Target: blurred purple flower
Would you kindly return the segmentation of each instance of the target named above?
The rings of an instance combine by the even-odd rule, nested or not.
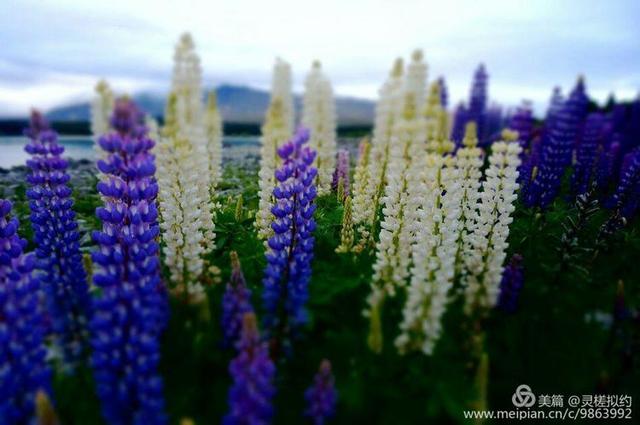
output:
[[[349,196],[350,190],[350,155],[348,150],[344,149],[340,149],[337,154],[337,161],[333,176],[332,185],[332,189],[342,194],[343,198]]]
[[[521,291],[524,283],[523,262],[522,256],[518,254],[514,254],[503,272],[502,280],[500,286],[500,291],[497,305],[499,308],[508,313],[515,313],[517,310]]]
[[[321,362],[319,370],[315,376],[311,387],[306,390],[305,397],[307,404],[305,415],[311,419],[314,425],[324,425],[329,419],[335,415],[335,410],[337,399],[337,393],[335,387],[335,380],[331,370],[331,363],[326,359]]]
[[[242,326],[242,321],[245,314],[253,311],[250,298],[252,292],[248,289],[241,267],[237,253],[233,250],[230,255],[231,259],[232,269],[231,276],[222,299],[222,317],[221,321],[223,330],[224,340],[224,345],[227,347],[234,346],[240,337]]]

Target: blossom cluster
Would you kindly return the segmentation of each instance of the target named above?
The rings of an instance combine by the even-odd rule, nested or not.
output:
[[[380,224],[381,229],[376,247],[376,258],[373,268],[372,291],[367,301],[369,316],[379,314],[385,296],[395,294],[397,287],[404,286],[409,275],[411,248],[414,238],[414,228],[418,199],[410,194],[410,189],[420,187],[422,165],[421,155],[426,149],[425,141],[427,128],[425,116],[419,113],[417,99],[425,99],[425,90],[426,66],[423,61],[421,52],[415,52],[408,70],[403,89],[404,96],[402,106],[402,113],[395,122],[389,154],[389,159],[384,196],[381,200],[383,207],[383,218]],[[376,336],[378,329],[371,329],[369,341],[375,351],[381,350],[380,339]],[[372,318],[372,323],[376,323],[378,318]]]
[[[241,334],[243,317],[247,313],[253,312],[253,308],[251,304],[251,292],[248,287],[245,280],[237,253],[233,250],[230,255],[232,269],[231,276],[222,299],[222,315],[221,322],[224,338],[224,342],[226,346],[233,346],[238,340]]]
[[[335,380],[331,368],[331,364],[328,360],[324,359],[321,363],[318,371],[314,377],[312,386],[305,391],[305,397],[307,404],[305,415],[310,418],[314,425],[322,425],[326,424],[328,420],[334,416],[337,399],[337,392],[335,389]]]
[[[262,239],[266,239],[272,235],[271,222],[271,209],[274,205],[273,190],[276,184],[275,171],[279,164],[277,149],[292,137],[293,129],[293,123],[294,119],[291,83],[291,69],[289,64],[279,58],[274,65],[272,81],[271,98],[262,129],[260,156],[260,169],[258,174],[259,194],[258,192],[259,201],[255,224],[258,231],[258,236]]]
[[[97,209],[96,214],[102,223],[102,230],[93,233],[93,238],[98,246],[92,253],[92,259],[97,268],[93,277],[95,285],[100,289],[100,295],[94,299],[92,318],[90,324],[94,376],[105,419],[111,424],[162,424],[167,422],[162,392],[162,380],[158,374],[160,336],[168,317],[167,294],[160,277],[159,247],[156,239],[159,234],[156,201],[158,186],[153,176],[155,171],[154,158],[150,152],[154,145],[139,122],[141,117],[129,100],[118,100],[112,122],[114,131],[100,138],[99,144],[107,153],[106,158],[98,161],[98,167],[105,177],[98,184],[98,190],[103,198],[104,206]]]
[[[61,350],[63,363],[70,367],[79,362],[86,351],[86,322],[89,311],[89,298],[87,281],[80,250],[78,225],[73,208],[72,191],[68,184],[70,177],[67,172],[68,164],[62,157],[65,149],[57,142],[57,134],[49,129],[44,119],[39,112],[33,111],[31,119],[31,125],[25,132],[30,139],[25,149],[30,156],[26,163],[32,172],[26,177],[30,187],[27,191],[31,213],[30,217],[36,245],[37,269],[47,296],[47,303],[52,325],[52,333],[56,340],[57,348]]]
[[[255,314],[248,312],[243,316],[241,336],[236,346],[238,351],[237,356],[230,362],[229,369],[233,382],[228,394],[229,411],[221,423],[227,425],[246,424],[265,425],[270,423],[273,415],[272,399],[275,394],[274,380],[276,369],[269,355],[269,349],[267,344],[261,340],[258,330]]]
[[[517,310],[521,291],[524,283],[523,262],[522,256],[518,254],[514,254],[504,270],[500,287],[500,291],[497,304],[499,308],[508,313],[513,313]]]
[[[305,79],[305,90],[303,100],[303,107],[302,124],[309,129],[310,135],[309,146],[317,152],[315,163],[317,170],[317,179],[318,195],[330,194],[333,173],[335,168],[336,154],[336,120],[335,103],[332,86],[328,78],[324,73],[319,61],[314,61],[311,70]]]
[[[350,195],[350,155],[348,150],[344,149],[340,149],[337,154],[337,163],[333,174],[332,183],[332,188],[338,195],[338,201],[343,202],[346,197]]]
[[[467,313],[482,313],[496,304],[499,292],[509,233],[509,226],[513,220],[511,215],[515,209],[514,203],[516,198],[518,168],[521,161],[519,157],[522,150],[519,144],[513,142],[517,137],[514,132],[505,131],[503,135],[505,141],[492,143],[489,165],[485,172],[477,215],[464,253],[465,269],[462,275],[465,289],[465,309]]]
[[[41,284],[39,279],[33,272],[37,262],[33,254],[23,254],[27,242],[17,235],[18,220],[10,216],[12,205],[9,201],[0,198],[0,424],[19,424],[34,423],[36,394],[41,390],[50,393],[50,373],[46,362],[45,331],[45,320],[41,297]]]
[[[311,263],[313,256],[314,241],[313,232],[316,226],[314,219],[316,190],[315,183],[317,171],[313,164],[315,157],[315,151],[306,145],[309,140],[309,132],[302,128],[295,134],[293,138],[278,149],[282,164],[275,173],[277,184],[273,191],[275,204],[272,208],[273,217],[272,226],[274,234],[268,241],[269,250],[266,254],[267,265],[264,272],[263,285],[263,299],[266,312],[264,323],[269,337],[281,342],[307,321],[307,316],[304,308],[308,295],[308,286],[311,275]]]
[[[205,256],[215,248],[214,218],[216,209],[215,189],[221,174],[221,162],[222,126],[215,99],[211,97],[206,111],[201,99],[202,83],[200,62],[190,35],[184,33],[175,49],[171,92],[167,105],[164,128],[155,152],[158,166],[157,177],[160,189],[159,205],[165,261],[169,268],[172,281],[178,291],[187,293],[195,300],[202,299],[204,289],[200,281],[206,266]]]

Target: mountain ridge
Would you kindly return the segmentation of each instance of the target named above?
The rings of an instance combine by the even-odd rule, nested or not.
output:
[[[240,123],[254,124],[262,122],[269,103],[270,95],[268,91],[246,86],[241,86],[225,84],[215,88],[219,107],[224,121]],[[338,125],[369,125],[373,124],[375,103],[369,100],[352,97],[336,96],[336,108]],[[90,110],[89,101],[53,108],[46,114],[47,118],[53,121],[88,121],[90,117]],[[167,95],[158,93],[142,92],[131,97],[144,112],[156,117],[161,117],[163,114]],[[302,107],[302,96],[294,93],[294,106],[298,117],[300,116]]]

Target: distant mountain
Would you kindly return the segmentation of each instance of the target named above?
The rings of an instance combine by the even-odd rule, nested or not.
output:
[[[243,123],[261,123],[269,102],[269,92],[244,86],[222,85],[216,88],[219,106],[224,120],[228,122]],[[336,101],[338,120],[338,125],[372,125],[374,116],[374,103],[368,100],[337,96]],[[89,102],[58,107],[51,110],[46,116],[52,121],[88,121],[90,116],[89,109]],[[163,115],[166,99],[164,95],[149,93],[141,93],[133,97],[137,104],[147,113],[157,117]],[[299,116],[302,106],[302,97],[296,94],[294,101],[296,112]]]

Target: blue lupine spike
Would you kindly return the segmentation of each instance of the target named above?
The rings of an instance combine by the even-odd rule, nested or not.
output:
[[[230,279],[226,286],[222,301],[222,317],[221,321],[223,330],[224,339],[224,343],[226,347],[234,346],[241,334],[243,317],[247,313],[253,312],[253,308],[251,304],[251,292],[247,286],[236,251],[232,251],[230,255],[231,257],[232,270]]]
[[[478,138],[481,145],[487,142],[489,134],[487,134],[487,117],[486,117],[488,97],[488,76],[484,64],[480,64],[474,73],[469,100],[469,105],[467,117],[467,122],[472,121],[476,123]]]
[[[247,313],[243,316],[241,337],[237,343],[238,355],[230,362],[229,369],[233,382],[228,394],[229,412],[223,419],[223,424],[230,425],[250,424],[255,425],[265,425],[270,423],[273,415],[272,399],[275,394],[275,389],[273,381],[275,376],[275,367],[269,355],[269,350],[267,344],[261,340],[258,332],[256,318],[254,313]]]
[[[31,156],[26,164],[32,169],[28,180],[31,186],[26,195],[30,200],[31,218],[38,261],[37,268],[47,296],[48,311],[51,317],[52,333],[57,344],[61,350],[63,362],[67,367],[72,367],[80,361],[86,352],[86,324],[89,313],[89,293],[80,250],[78,227],[70,196],[72,191],[67,185],[70,177],[67,171],[67,161],[61,158],[64,149],[57,141],[57,134],[49,129],[47,123],[39,112],[34,110],[31,116],[31,125],[24,133],[29,136],[29,142],[25,149]]]
[[[459,103],[454,112],[454,116],[452,129],[451,134],[451,138],[459,147],[462,142],[465,133],[465,129],[468,117],[468,111],[463,103]]]
[[[510,313],[515,313],[517,310],[521,291],[523,286],[524,280],[523,266],[522,264],[523,260],[522,256],[518,254],[514,254],[503,272],[502,280],[500,286],[500,291],[497,306],[504,311]]]
[[[589,189],[592,182],[596,164],[598,147],[600,146],[603,135],[604,117],[600,114],[590,114],[587,118],[585,124],[576,153],[576,161],[572,178],[572,186],[573,192],[577,195],[586,193]]]
[[[154,144],[139,121],[140,115],[134,105],[126,100],[118,100],[112,121],[115,131],[102,137],[99,144],[110,154],[100,162],[108,172],[98,186],[105,205],[96,212],[102,220],[102,231],[94,232],[94,240],[99,246],[93,253],[93,259],[98,268],[93,277],[95,285],[100,288],[100,296],[94,299],[93,308],[94,313],[90,325],[94,376],[105,420],[110,424],[167,424],[162,393],[162,380],[158,374],[159,354],[159,340],[168,318],[167,292],[161,280],[158,244],[155,239],[158,233],[157,214],[148,214],[156,209],[157,184],[152,174],[154,158],[150,152]],[[135,172],[140,169],[147,170],[143,173]]]
[[[638,210],[640,206],[640,147],[626,155],[624,159],[620,176],[620,180],[612,198],[612,203],[620,212],[621,216],[628,220],[631,219]]]
[[[40,280],[33,272],[36,262],[34,254],[22,254],[27,242],[17,236],[18,220],[10,217],[12,205],[9,201],[0,199],[0,423],[10,425],[33,423],[35,419],[35,400],[37,392],[41,390],[51,396],[50,373],[46,361],[46,348],[44,344],[45,328],[45,319],[41,301],[42,290]]]
[[[306,312],[304,308],[308,295],[308,286],[311,274],[311,265],[314,241],[312,234],[315,224],[313,217],[314,207],[310,206],[315,198],[316,192],[313,178],[306,178],[307,175],[315,176],[315,169],[312,164],[316,153],[305,145],[309,138],[309,132],[301,128],[293,138],[279,149],[279,154],[283,161],[282,165],[276,172],[279,190],[289,194],[289,198],[280,198],[276,200],[276,206],[271,210],[274,215],[273,229],[277,232],[267,241],[270,248],[266,255],[267,263],[263,280],[264,288],[263,297],[266,313],[264,320],[265,328],[268,336],[282,343],[306,321]]]
[[[331,370],[331,363],[326,359],[321,362],[319,370],[315,376],[311,387],[306,390],[305,397],[307,403],[307,407],[304,415],[311,419],[314,425],[324,425],[331,418],[335,415],[335,411],[337,399],[337,392],[335,388],[335,380]]]
[[[447,110],[448,106],[448,89],[444,77],[439,77],[437,81],[438,81],[440,97],[440,104],[443,110]]]

